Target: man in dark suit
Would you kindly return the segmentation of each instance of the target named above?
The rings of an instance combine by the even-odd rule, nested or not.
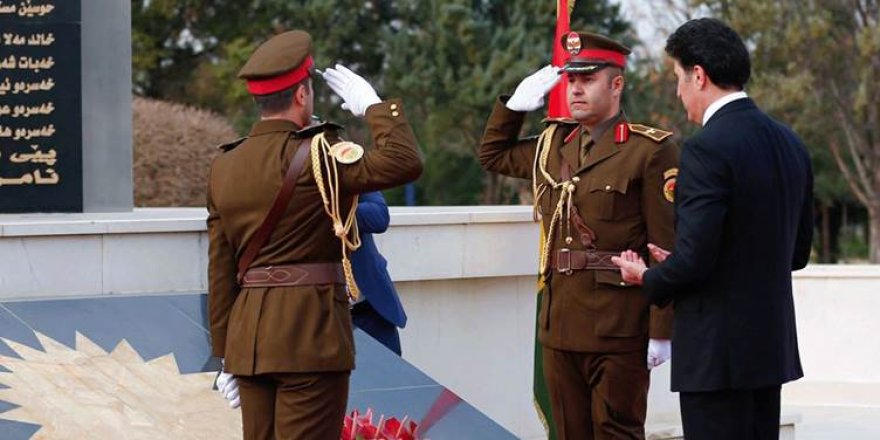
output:
[[[672,390],[680,392],[683,427],[686,439],[778,439],[781,384],[803,377],[798,351],[790,271],[804,268],[809,260],[813,227],[811,162],[804,146],[792,130],[764,114],[742,90],[750,75],[749,54],[740,37],[726,25],[712,18],[686,22],[669,37],[665,50],[672,59],[678,83],[677,92],[692,122],[702,124],[704,129],[684,144],[675,194],[676,236],[673,254],[651,245],[651,254],[662,263],[647,270],[640,256],[630,250],[615,259],[626,281],[641,284],[653,302],[661,304],[675,301],[672,360]]]
[[[362,246],[351,255],[352,267],[355,279],[362,295],[362,301],[355,304],[352,310],[353,324],[399,355],[401,350],[398,327],[403,328],[406,324],[407,318],[387,269],[387,260],[379,253],[372,235],[386,232],[390,221],[388,207],[380,191],[361,194],[356,215]]]

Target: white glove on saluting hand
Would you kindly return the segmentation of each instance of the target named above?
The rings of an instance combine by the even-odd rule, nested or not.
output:
[[[521,81],[513,94],[506,104],[507,108],[514,111],[525,112],[537,110],[543,106],[545,97],[553,88],[557,84],[561,77],[559,73],[560,68],[551,65],[547,65]]]
[[[671,340],[667,339],[650,339],[647,352],[647,365],[649,370],[662,364],[671,358]]]
[[[240,407],[239,387],[234,375],[225,372],[221,370],[217,376],[215,384],[218,390],[229,402],[230,407],[234,409]]]
[[[350,111],[357,117],[363,117],[368,107],[381,101],[373,87],[363,78],[340,64],[336,64],[335,68],[328,68],[321,74],[331,89],[344,100],[342,108]]]

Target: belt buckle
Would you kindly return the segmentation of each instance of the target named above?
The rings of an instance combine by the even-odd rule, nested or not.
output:
[[[573,273],[571,261],[571,250],[567,248],[563,248],[558,251],[557,258],[557,271],[566,275],[570,275]]]

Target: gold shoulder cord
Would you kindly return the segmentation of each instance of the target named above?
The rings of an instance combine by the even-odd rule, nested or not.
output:
[[[350,297],[356,301],[359,296],[359,289],[354,279],[350,261],[348,257],[348,253],[357,249],[361,246],[361,242],[356,221],[356,212],[359,196],[355,195],[348,215],[344,222],[341,217],[340,203],[339,173],[337,162],[329,152],[331,147],[323,132],[313,137],[311,144],[312,169],[323,203],[325,211],[333,222],[334,234],[340,239],[342,246],[342,262],[344,274]],[[324,174],[325,170],[329,181],[325,189]]]
[[[551,144],[559,125],[552,124],[544,130],[538,139],[535,160],[533,167],[533,196],[534,200],[533,217],[538,221],[539,203],[540,199],[549,188],[561,190],[560,196],[551,218],[551,220],[541,252],[539,262],[539,270],[542,275],[546,275],[548,269],[550,252],[553,242],[555,229],[563,212],[567,209],[570,219],[570,210],[572,203],[572,195],[575,190],[575,185],[571,181],[557,182],[547,170],[547,163],[551,149]],[[538,172],[542,175],[547,183],[538,183]],[[569,227],[568,222],[565,223]]]

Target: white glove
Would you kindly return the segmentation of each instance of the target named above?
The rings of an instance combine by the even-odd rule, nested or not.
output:
[[[551,65],[547,65],[521,81],[513,94],[506,104],[507,108],[514,111],[525,112],[536,110],[540,108],[544,105],[544,98],[553,88],[557,84],[561,77],[559,73],[560,68]]]
[[[234,409],[239,407],[240,405],[239,387],[234,375],[225,372],[221,370],[216,379],[216,385],[218,390],[229,402],[230,407]]]
[[[671,358],[671,340],[667,339],[650,339],[647,352],[647,365],[649,370],[662,364]]]
[[[375,90],[366,80],[340,64],[336,64],[335,68],[328,68],[321,74],[331,89],[343,99],[342,109],[351,111],[356,117],[363,117],[368,107],[381,101]]]

